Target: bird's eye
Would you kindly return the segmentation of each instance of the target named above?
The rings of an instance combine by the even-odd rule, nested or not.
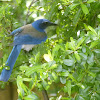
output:
[[[42,23],[47,24],[49,23],[46,21]]]

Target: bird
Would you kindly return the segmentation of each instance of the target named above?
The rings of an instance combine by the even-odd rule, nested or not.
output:
[[[29,51],[29,45],[31,49],[33,47],[35,46],[33,45],[41,44],[41,43],[46,41],[47,37],[47,34],[45,30],[48,26],[54,26],[58,24],[56,24],[51,22],[47,19],[39,19],[30,24],[25,25],[16,29],[13,31],[12,31],[10,35],[14,36],[14,40],[12,46],[13,44],[13,48],[6,62],[5,66],[9,66],[11,68],[8,70],[4,68],[3,69],[0,76],[0,81],[2,81],[7,82],[9,79],[15,63],[18,56],[22,48],[23,49]],[[28,50],[27,48],[28,46]]]

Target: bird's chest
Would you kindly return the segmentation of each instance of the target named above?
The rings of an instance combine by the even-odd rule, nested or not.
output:
[[[22,49],[26,50],[27,51],[33,50],[31,49],[36,45],[22,45]]]

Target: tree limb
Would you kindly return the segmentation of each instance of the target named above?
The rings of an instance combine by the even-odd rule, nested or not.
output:
[[[32,0],[32,1],[29,6],[28,9],[26,17],[26,21],[25,24],[27,24],[28,17],[35,11],[31,12],[30,13],[30,9],[34,3],[38,1],[39,0]]]

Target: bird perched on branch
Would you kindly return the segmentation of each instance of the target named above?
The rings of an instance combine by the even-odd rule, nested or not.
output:
[[[10,77],[13,67],[20,52],[22,48],[26,50],[29,50],[29,44],[32,48],[34,45],[41,44],[41,42],[45,42],[47,38],[47,33],[46,35],[45,29],[49,26],[58,25],[54,23],[53,23],[46,19],[40,19],[35,21],[31,24],[29,24],[21,27],[13,31],[10,35],[14,35],[13,49],[12,50],[7,60],[6,65],[7,66],[11,67],[10,68],[9,70],[6,70],[4,67],[3,70],[1,73],[0,77],[0,81],[6,81],[4,82],[8,81],[8,80]],[[27,46],[28,48],[28,49],[26,48]]]

